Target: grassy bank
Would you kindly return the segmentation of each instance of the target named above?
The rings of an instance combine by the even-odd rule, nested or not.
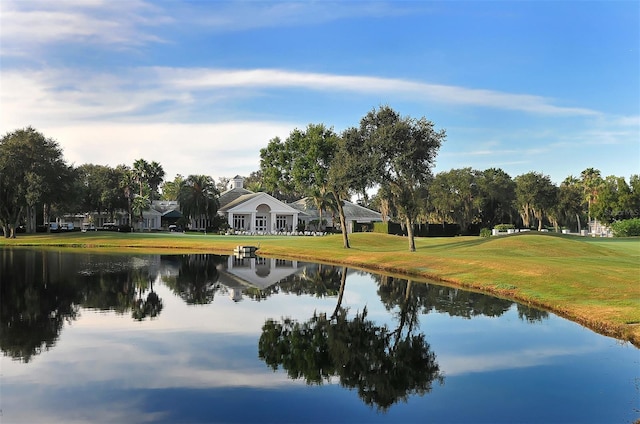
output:
[[[584,325],[600,333],[632,342],[640,348],[640,239],[598,239],[535,233],[487,238],[469,237],[416,239],[417,252],[409,253],[406,238],[369,233],[352,234],[352,249],[343,249],[340,235],[333,235],[324,237],[228,236],[193,234],[126,234],[102,232],[84,233],[21,235],[15,240],[0,239],[0,246],[39,246],[112,249],[134,248],[149,251],[160,249],[172,249],[177,252],[206,252],[229,254],[236,245],[260,245],[260,255],[295,258],[326,262],[435,280],[479,290],[547,309]]]

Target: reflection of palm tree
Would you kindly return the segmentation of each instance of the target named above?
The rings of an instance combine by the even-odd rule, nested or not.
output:
[[[137,289],[137,298],[133,300],[132,309],[132,318],[138,321],[142,321],[148,317],[152,319],[159,315],[163,308],[163,303],[159,296],[153,291],[153,278],[148,273],[142,274],[138,273],[134,282]],[[144,295],[148,289],[149,291],[144,298]]]

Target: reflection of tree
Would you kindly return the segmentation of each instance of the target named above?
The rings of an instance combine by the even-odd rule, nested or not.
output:
[[[207,304],[212,302],[216,292],[221,288],[218,282],[219,274],[217,266],[223,263],[225,258],[217,255],[203,254],[181,255],[179,271],[177,276],[167,277],[163,277],[163,281],[172,291],[183,299],[188,304]]]
[[[152,319],[158,316],[163,309],[163,305],[162,301],[153,289],[153,285],[154,277],[149,274],[148,269],[138,270],[133,275],[133,280],[137,290],[137,295],[132,304],[132,318],[138,321],[142,321],[148,317]],[[146,297],[143,295],[148,291]]]
[[[162,301],[154,291],[151,284],[155,278],[149,271],[149,265],[133,266],[134,256],[75,254],[51,251],[12,249],[0,249],[0,347],[5,355],[28,362],[34,356],[54,346],[65,321],[69,322],[77,317],[80,307],[104,310],[112,310],[120,314],[129,312],[134,305],[139,309],[132,311],[133,318],[139,319],[141,311],[144,317],[156,317],[162,311]],[[140,306],[135,305],[136,296],[143,301]],[[150,289],[146,297],[142,295]]]
[[[385,307],[389,310],[406,302],[407,286],[411,286],[411,303],[415,303],[415,307],[419,309],[421,313],[427,313],[433,310],[447,313],[452,316],[459,316],[469,318],[480,315],[494,317],[503,315],[512,306],[513,302],[478,293],[442,286],[423,283],[413,284],[409,281],[402,279],[386,276],[375,276],[379,285],[378,293]]]
[[[60,278],[60,274],[49,272],[46,262],[46,258],[33,252],[22,251],[0,250],[0,275],[4,276],[0,285],[0,347],[5,355],[28,362],[36,355],[51,348],[56,342],[65,321],[71,321],[77,317],[80,294],[73,286],[68,284]]]
[[[392,331],[385,325],[380,326],[367,319],[367,308],[350,319],[346,309],[341,307],[342,298],[344,293],[347,269],[342,268],[337,306],[332,316],[328,318],[325,314],[315,314],[303,323],[287,318],[277,322],[271,319],[265,322],[259,344],[259,355],[272,369],[277,370],[280,366],[287,371],[290,378],[304,378],[308,384],[320,384],[338,376],[341,385],[348,388],[355,388],[363,401],[384,411],[399,400],[406,401],[411,394],[423,395],[431,390],[433,381],[444,382],[435,357],[423,334],[413,334],[415,318],[405,316],[409,313],[408,308],[401,309],[398,328]]]
[[[518,316],[521,320],[531,322],[529,323],[541,322],[545,319],[548,319],[548,312],[538,309],[526,306],[521,304],[517,304]]]
[[[131,276],[131,271],[126,269],[113,272],[106,272],[102,271],[94,274],[84,275],[80,275],[78,278],[82,284],[82,288],[83,298],[82,303],[83,307],[101,310],[112,310],[119,314],[123,314],[128,312],[134,300],[135,294],[135,290]]]

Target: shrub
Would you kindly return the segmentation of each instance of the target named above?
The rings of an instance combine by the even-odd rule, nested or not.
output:
[[[490,237],[492,234],[491,230],[487,228],[482,228],[480,231],[480,237]]]
[[[499,231],[506,231],[509,229],[515,229],[515,225],[511,224],[498,224],[493,228]]]
[[[615,237],[621,237],[640,236],[640,217],[631,219],[616,221],[611,224],[611,228]]]

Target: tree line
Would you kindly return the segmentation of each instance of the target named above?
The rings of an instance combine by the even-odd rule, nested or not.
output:
[[[260,152],[260,168],[245,179],[245,186],[252,191],[264,191],[281,200],[295,200],[307,196],[318,210],[338,215],[345,248],[351,247],[342,203],[357,195],[362,205],[378,211],[387,219],[402,223],[408,233],[409,249],[415,250],[413,229],[418,224],[428,223],[457,224],[462,234],[476,234],[480,228],[492,228],[499,224],[539,228],[549,226],[581,230],[587,222],[597,219],[606,223],[640,217],[640,175],[632,175],[628,182],[624,177],[612,176],[603,177],[598,169],[588,167],[578,176],[569,176],[558,186],[548,176],[532,171],[513,178],[500,168],[492,168],[481,171],[470,168],[454,169],[436,174],[432,172],[439,148],[446,139],[446,132],[424,117],[418,119],[401,115],[387,105],[369,111],[355,126],[338,133],[323,124],[310,124],[304,129],[294,129],[285,140],[273,137]],[[99,212],[114,216],[117,211],[127,211],[129,223],[142,220],[142,214],[155,199],[177,200],[186,219],[204,216],[214,222],[219,205],[218,195],[228,188],[229,178],[221,177],[217,183],[208,175],[178,175],[168,182],[161,164],[138,159],[131,165],[110,166],[85,164],[76,167],[66,164],[59,143],[28,127],[5,134],[0,141],[0,225],[6,237],[15,237],[17,227],[23,225],[27,232],[36,232],[37,221],[48,227],[49,217],[72,213]]]
[[[122,164],[114,167],[86,163],[74,168],[65,161],[59,143],[30,127],[5,134],[0,141],[0,227],[5,237],[15,238],[18,227],[23,226],[27,233],[35,233],[39,222],[48,229],[50,217],[71,214],[93,212],[104,213],[113,220],[116,212],[127,211],[129,224],[142,220],[143,211],[149,209],[152,201],[164,198],[168,195],[180,202],[183,215],[188,219],[205,215],[212,218],[217,214],[217,197],[219,193],[211,177],[202,175],[191,175],[186,178],[179,176],[172,182],[164,182],[165,172],[161,164],[155,161],[148,162],[144,159],[136,159],[132,166]]]

